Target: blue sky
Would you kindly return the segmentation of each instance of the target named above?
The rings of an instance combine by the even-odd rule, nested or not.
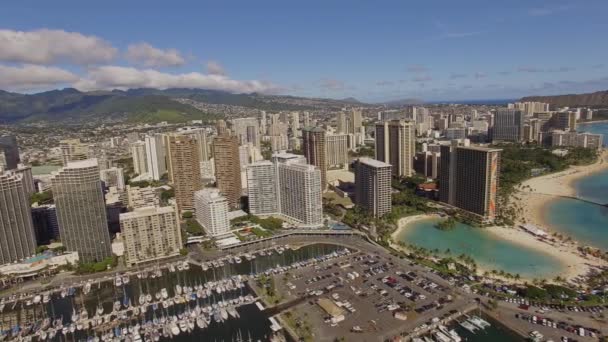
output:
[[[3,1],[0,19],[0,88],[13,91],[30,92],[68,86],[86,90],[145,86],[156,87],[190,86],[242,92],[255,91],[286,94],[339,98],[352,96],[365,101],[380,101],[408,98],[440,100],[511,98],[535,94],[557,94],[608,89],[608,46],[605,42],[608,31],[608,0],[554,1],[339,1],[124,1],[21,1]]]

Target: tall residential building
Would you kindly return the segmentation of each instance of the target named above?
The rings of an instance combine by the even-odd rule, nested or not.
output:
[[[17,141],[15,136],[9,135],[11,136],[4,136],[0,137],[0,153],[4,152],[3,153],[5,158],[5,166],[7,170],[11,170],[17,168],[18,164],[20,163],[20,159]]]
[[[468,141],[453,141],[451,145],[441,146],[441,162],[439,183],[440,189],[439,195],[440,201],[469,212],[490,222],[497,216],[497,196],[500,167],[500,149],[468,146]]]
[[[59,228],[55,205],[43,205],[41,206],[34,206],[31,210],[33,226],[37,245],[45,245],[50,244],[52,240],[59,239]]]
[[[437,179],[439,175],[440,163],[440,152],[422,151],[424,152],[418,152],[415,159],[414,166],[416,172],[423,175],[428,178]]]
[[[260,130],[261,134],[265,135],[267,131],[267,118],[266,111],[261,111],[260,128]]]
[[[551,146],[558,147],[566,146],[567,147],[579,147],[595,149],[601,149],[603,146],[603,134],[593,134],[587,132],[583,133],[568,131],[555,130],[550,133]]]
[[[160,206],[160,199],[159,192],[158,188],[150,187],[136,187],[127,185],[127,203],[128,207],[134,209],[147,207],[154,206]]]
[[[220,193],[219,189],[213,188],[206,188],[195,193],[196,218],[208,235],[214,237],[224,235],[230,232],[230,221],[228,216],[229,208],[229,202],[227,198]]]
[[[175,195],[178,211],[185,211],[194,209],[193,197],[195,192],[202,188],[202,182],[200,174],[199,148],[197,140],[193,136],[184,134],[185,135],[171,135],[169,138],[169,155],[171,167],[170,169],[171,177],[175,191]]]
[[[60,148],[62,155],[62,165],[66,167],[69,161],[75,161],[84,160],[88,158],[88,146],[81,143],[80,139],[66,139],[60,141]]]
[[[137,264],[179,255],[182,244],[181,231],[179,225],[178,215],[174,207],[169,206],[165,207],[146,207],[135,209],[134,211],[120,214],[120,219],[121,234],[124,244],[124,253],[126,264],[129,267]]]
[[[391,184],[392,176],[391,165],[380,161],[369,158],[360,158],[355,164],[355,204],[367,211],[375,217],[381,217],[386,214],[391,212]]]
[[[68,165],[53,173],[51,179],[61,239],[68,251],[77,251],[81,262],[86,262],[100,261],[112,255],[105,203],[103,194],[99,168],[96,159],[86,159],[88,160],[68,162]]]
[[[10,263],[27,258],[35,254],[36,247],[36,243],[30,207],[29,196],[26,191],[22,175],[9,172],[2,172],[0,175],[0,264]]]
[[[509,109],[514,109],[522,111],[525,114],[529,116],[533,115],[534,113],[543,112],[549,112],[549,104],[540,102],[517,102],[515,103],[510,103],[508,106]]]
[[[308,163],[317,167],[321,173],[321,190],[324,191],[327,183],[327,158],[326,154],[327,150],[326,141],[326,131],[319,127],[309,128],[311,127],[303,129],[302,149]]]
[[[166,162],[166,150],[163,144],[163,139],[161,134],[155,134],[153,135],[146,135],[144,139],[147,168],[148,173],[153,180],[160,180],[167,171]]]
[[[260,161],[247,166],[247,179],[249,210],[252,215],[265,215],[274,214],[279,212],[278,204],[277,183],[275,165],[269,161]]]
[[[134,172],[139,175],[147,174],[149,173],[146,149],[146,144],[142,141],[136,141],[130,145],[133,162]]]
[[[342,111],[338,113],[337,120],[337,132],[352,135],[353,141],[351,148],[361,144],[363,141],[363,129],[362,114],[361,110],[355,108],[348,112]]]
[[[403,120],[392,120],[376,124],[376,134],[375,159],[392,165],[392,170],[393,176],[400,177],[410,177],[413,173],[413,161],[415,150],[415,138],[414,123]]]
[[[303,127],[307,127],[311,126],[311,122],[310,113],[306,111],[306,112],[303,113]]]
[[[290,115],[290,124],[292,135],[297,137],[301,136],[300,125],[299,112],[292,112]]]
[[[241,174],[239,146],[237,137],[225,134],[215,137],[213,146],[215,169],[217,188],[227,199],[231,208],[236,209],[240,208],[240,203],[242,191]]]
[[[327,162],[328,168],[340,168],[345,166],[349,164],[348,151],[348,134],[334,134],[330,135],[326,135]]]
[[[577,127],[577,123],[576,114],[578,113],[571,111],[566,111],[562,112],[557,112],[552,118],[554,122],[551,124],[555,129],[567,131],[576,131]]]
[[[509,109],[499,109],[495,114],[495,121],[492,130],[492,141],[502,141],[521,142],[524,138],[524,121],[525,115],[521,110]]]
[[[297,221],[304,227],[315,228],[321,227],[323,223],[321,180],[321,171],[316,167],[312,165],[302,163],[303,159],[292,155],[294,157],[282,158],[272,158],[277,162],[279,206],[281,214]]]
[[[260,148],[259,124],[257,118],[250,117],[248,118],[239,118],[231,120],[232,126],[232,131],[233,135],[237,137],[240,145],[248,143],[252,143],[256,147]]]
[[[120,191],[125,189],[124,174],[122,168],[114,167],[107,169],[100,171],[100,178],[105,184],[107,188],[111,187],[115,187]]]

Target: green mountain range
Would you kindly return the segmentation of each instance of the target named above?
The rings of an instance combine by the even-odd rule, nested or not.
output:
[[[217,119],[221,115],[202,111],[192,106],[174,101],[175,98],[187,98],[199,102],[255,108],[262,110],[276,111],[281,110],[311,110],[321,108],[337,109],[354,104],[354,99],[337,100],[325,99],[313,99],[290,96],[251,94],[235,94],[223,91],[199,89],[189,89],[175,88],[163,90],[143,88],[123,90],[83,92],[70,88],[55,90],[34,94],[25,94],[13,93],[0,90],[0,123],[20,123],[43,122],[59,123],[106,122],[118,121],[133,122],[181,122],[194,119],[206,121]]]

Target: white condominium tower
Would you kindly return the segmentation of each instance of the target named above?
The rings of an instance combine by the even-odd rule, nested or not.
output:
[[[14,262],[35,255],[36,243],[30,207],[29,196],[26,191],[22,175],[9,172],[4,172],[0,174],[0,265]]]
[[[139,208],[134,211],[120,214],[120,226],[125,249],[125,258],[127,266],[131,266],[139,263],[151,261],[178,255],[182,246],[181,232],[176,211],[174,207],[168,206],[166,207],[147,207]]]
[[[146,157],[147,169],[149,174],[153,180],[160,180],[163,175],[167,172],[165,147],[163,145],[163,138],[161,134],[146,135],[144,140]]]
[[[207,234],[213,237],[224,235],[230,232],[230,222],[228,217],[229,205],[227,198],[220,193],[219,189],[213,188],[205,188],[205,189],[198,191],[194,194],[194,198],[197,220],[205,230]]]
[[[410,177],[413,173],[413,161],[415,150],[415,132],[413,123],[403,120],[391,120],[376,124],[376,143],[375,152],[376,160],[382,161],[391,165],[393,176],[402,177]]]
[[[142,141],[136,141],[129,146],[131,146],[131,150],[133,162],[134,172],[139,175],[146,174],[149,172],[146,151],[146,144]]]
[[[68,251],[75,251],[79,253],[80,261],[85,262],[101,261],[106,258],[111,256],[111,248],[105,203],[102,188],[99,169],[96,158],[80,161],[68,162],[67,166],[53,173],[51,179],[61,239]]]
[[[249,206],[250,213],[254,215],[264,215],[275,214],[279,212],[278,203],[276,171],[275,165],[269,161],[260,161],[247,166],[247,179]]]
[[[322,199],[321,178],[321,171],[313,165],[302,163],[300,158],[277,163],[279,198],[279,207],[282,214],[299,222],[302,227],[311,228],[317,228],[323,225]]]

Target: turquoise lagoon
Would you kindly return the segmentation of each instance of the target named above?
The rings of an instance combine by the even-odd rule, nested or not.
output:
[[[458,222],[455,228],[447,231],[438,229],[433,226],[442,219],[436,218],[430,218],[411,222],[407,227],[403,228],[397,237],[400,241],[433,250],[438,249],[442,255],[446,255],[446,250],[450,250],[450,255],[455,256],[462,254],[470,255],[480,267],[490,270],[494,269],[501,270],[513,274],[518,274],[525,278],[552,278],[563,271],[565,266],[560,261],[545,253],[498,238],[481,228],[475,228]]]

